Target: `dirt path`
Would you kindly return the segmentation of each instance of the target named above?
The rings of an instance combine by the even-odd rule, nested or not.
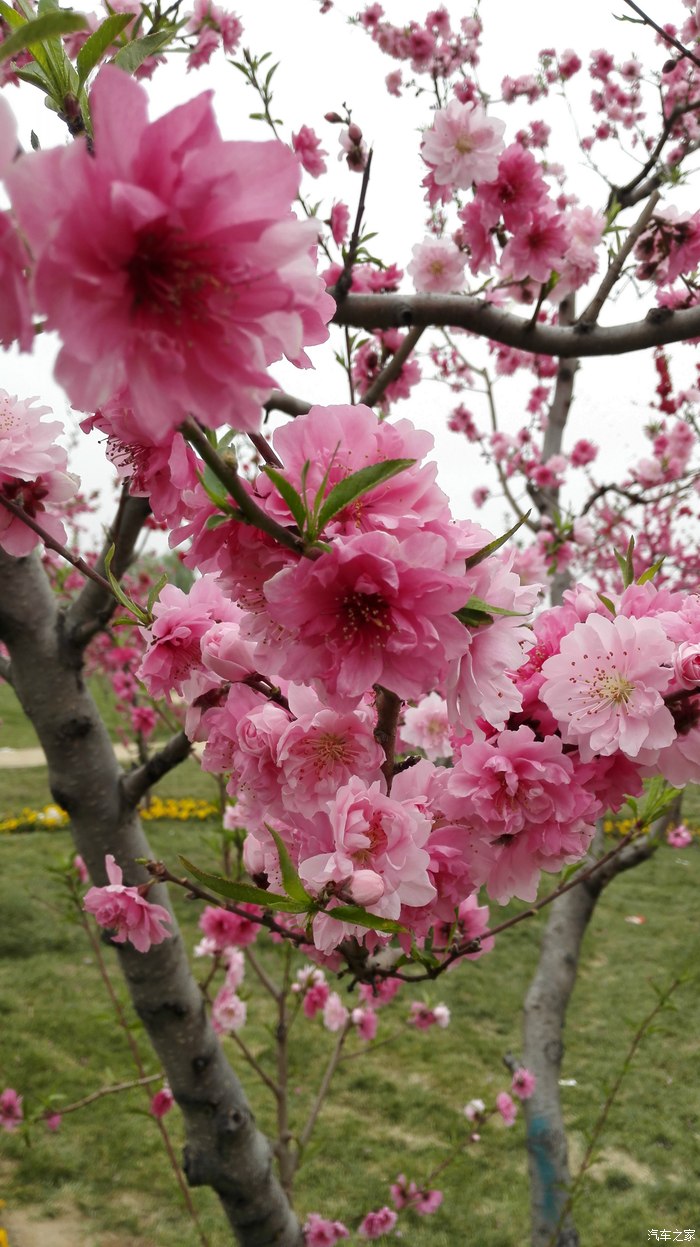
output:
[[[46,766],[46,757],[40,746],[16,749],[6,747],[0,748],[0,769],[33,768]],[[116,756],[119,761],[133,761],[135,757],[135,752],[118,744],[114,746]]]

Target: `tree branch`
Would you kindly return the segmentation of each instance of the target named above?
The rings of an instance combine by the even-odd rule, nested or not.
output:
[[[424,331],[424,327],[414,327],[406,334],[397,350],[391,357],[384,368],[369,386],[359,401],[370,408],[380,402],[387,388],[399,375],[405,363],[417,344]]]
[[[267,414],[277,410],[294,417],[307,413],[310,409],[312,404],[304,400],[279,390],[273,390],[268,400],[264,405],[264,409]]]
[[[626,4],[636,12],[642,20],[643,24],[650,26],[662,39],[665,43],[677,49],[682,58],[686,58],[700,68],[700,60],[688,49],[660,26],[632,0],[622,0]]]
[[[348,324],[367,330],[414,326],[452,327],[465,329],[482,337],[535,354],[565,357],[587,357],[615,355],[634,352],[700,336],[700,305],[680,310],[655,307],[649,310],[643,320],[615,326],[577,325],[566,327],[531,322],[474,297],[456,295],[349,294],[335,313],[333,322],[342,325]]]
[[[12,675],[12,670],[10,660],[0,655],[0,679],[2,679],[10,685],[13,686]]]
[[[125,775],[122,781],[122,791],[128,806],[135,808],[142,796],[171,770],[185,760],[191,752],[191,743],[182,730],[176,734],[157,752],[150,757],[147,762]]]
[[[135,546],[144,524],[150,512],[150,504],[147,498],[131,497],[125,484],[115,518],[107,533],[101,553],[96,566],[96,575],[91,578],[91,583],[86,584],[68,609],[66,616],[66,634],[74,645],[84,648],[96,633],[105,627],[115,610],[117,603],[108,580],[104,576],[106,556],[114,545],[114,555],[110,570],[117,580],[121,578],[133,560]]]
[[[87,578],[93,581],[112,597],[112,591],[108,581],[80,557],[74,554],[65,546],[43,529],[41,525],[21,507],[7,498],[0,494],[0,505],[8,511],[39,536],[45,547],[53,550],[78,570]]]
[[[635,224],[629,230],[624,241],[611,262],[596,294],[577,321],[579,325],[595,325],[602,308],[615,284],[630,253],[652,217],[660,198],[660,191],[654,190]]]

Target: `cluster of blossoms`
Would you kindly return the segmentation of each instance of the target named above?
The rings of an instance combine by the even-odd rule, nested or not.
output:
[[[0,389],[0,496],[21,509],[29,517],[39,521],[43,530],[60,542],[66,541],[65,527],[59,515],[63,504],[76,493],[78,479],[67,471],[67,452],[55,442],[63,433],[63,426],[58,422],[44,422],[41,417],[51,413],[49,408],[35,405],[36,399],[21,400]],[[23,557],[39,543],[40,537],[10,510],[0,507],[0,546],[14,556]]]

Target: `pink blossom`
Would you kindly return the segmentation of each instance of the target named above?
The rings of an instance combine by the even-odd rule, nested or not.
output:
[[[579,467],[585,466],[593,461],[598,456],[598,447],[593,443],[586,439],[579,439],[572,448],[570,455],[570,461],[573,467]]]
[[[510,1091],[522,1101],[529,1099],[534,1092],[536,1085],[536,1078],[534,1074],[525,1067],[520,1067],[514,1072]]]
[[[517,1107],[511,1097],[507,1092],[500,1092],[496,1097],[496,1107],[506,1125],[511,1127],[514,1123],[517,1115]]]
[[[348,1023],[350,1016],[350,1012],[343,1004],[337,992],[331,992],[328,997],[323,1007],[323,1022],[326,1029],[333,1033],[339,1032],[345,1028]]]
[[[462,748],[458,761],[448,775],[441,805],[447,817],[464,818],[475,839],[465,838],[476,884],[486,883],[489,894],[503,904],[514,894],[525,900],[535,900],[540,869],[559,870],[563,864],[583,856],[593,834],[597,803],[577,782],[572,759],[564,753],[559,738],[551,735],[538,742],[532,729],[523,725],[515,731],[507,730],[487,741],[476,741]],[[483,855],[478,842],[485,841],[491,852]]]
[[[57,1132],[60,1128],[62,1123],[62,1115],[56,1111],[45,1115],[44,1120],[45,1125],[48,1130],[53,1133]]]
[[[634,619],[619,615],[611,620],[595,614],[575,626],[561,641],[559,654],[547,659],[541,668],[545,680],[539,695],[558,721],[564,742],[577,745],[583,761],[590,761],[595,754],[609,755],[618,750],[633,759],[651,753],[650,762],[659,755],[653,752],[671,744],[675,735],[672,715],[662,697],[670,682],[674,648],[657,620],[649,618]]]
[[[548,191],[538,163],[530,152],[526,151],[518,142],[507,147],[499,156],[497,177],[492,182],[481,181],[477,191],[477,201],[484,205],[487,213],[496,220],[502,215],[505,226],[509,231],[516,233],[527,225],[533,210],[547,197]]]
[[[407,1022],[420,1030],[428,1029],[435,1024],[444,1029],[449,1025],[451,1014],[447,1006],[440,1004],[432,1008],[421,1001],[413,1001],[410,1006],[410,1015]]]
[[[313,983],[306,991],[304,995],[303,1006],[303,1012],[305,1017],[309,1019],[313,1019],[319,1011],[324,1010],[330,995],[330,990],[327,984],[323,981]]]
[[[389,94],[396,97],[401,97],[401,88],[403,84],[402,71],[399,69],[390,72],[385,79],[385,83]]]
[[[493,240],[493,227],[497,224],[484,210],[483,205],[476,200],[467,204],[458,214],[462,224],[457,237],[460,245],[466,248],[470,256],[470,270],[474,275],[489,272],[496,259],[496,252]]]
[[[446,293],[463,290],[465,284],[464,257],[451,240],[427,237],[422,244],[416,244],[412,249],[413,259],[407,267],[407,273],[412,277],[415,289],[419,292],[430,293]]]
[[[311,127],[303,125],[297,134],[292,133],[292,147],[302,166],[311,176],[315,178],[326,172],[326,164],[322,157],[329,154],[320,147],[320,140]]]
[[[667,843],[672,847],[678,849],[684,848],[691,844],[693,839],[692,834],[686,826],[682,824],[674,828],[668,830],[666,834]]]
[[[464,1114],[468,1120],[473,1122],[482,1116],[485,1112],[486,1106],[483,1100],[477,1098],[470,1101],[464,1108]]]
[[[446,108],[435,112],[433,124],[424,134],[421,146],[421,154],[431,170],[435,183],[439,186],[450,185],[467,190],[473,183],[492,179],[497,175],[499,153],[503,148],[502,137],[506,124],[497,119],[489,119],[480,105],[464,105],[454,98]]]
[[[27,273],[29,266],[29,257],[23,241],[10,214],[6,212],[0,212],[0,285],[4,294],[0,303],[0,345],[6,348],[16,342],[23,351],[30,350],[33,342],[34,332],[30,291]]]
[[[374,1009],[368,1008],[356,1007],[351,1012],[350,1019],[360,1038],[368,1042],[374,1039],[376,1035],[378,1024],[378,1017]]]
[[[678,646],[673,663],[674,678],[683,689],[696,689],[700,687],[700,644],[688,641],[682,641]]]
[[[182,693],[183,683],[197,667],[202,665],[201,641],[214,623],[238,618],[240,611],[226,599],[212,576],[205,576],[194,582],[188,594],[170,584],[165,586],[153,608],[153,621],[149,629],[142,628],[141,633],[148,646],[136,674],[144,683],[152,696],[167,694],[173,690]]]
[[[212,1006],[212,1026],[216,1032],[226,1034],[239,1031],[245,1024],[247,1016],[247,1004],[232,990],[225,984],[217,994]]]
[[[435,1212],[442,1202],[444,1194],[438,1190],[428,1190],[418,1187],[416,1183],[412,1181],[408,1182],[404,1174],[399,1174],[395,1182],[390,1187],[392,1200],[397,1209],[410,1208],[420,1215],[429,1215]]]
[[[0,1094],[0,1127],[9,1132],[14,1132],[23,1120],[22,1097],[12,1088],[7,1087]]]
[[[73,859],[73,866],[77,874],[79,882],[83,885],[89,881],[89,874],[85,863],[82,857],[78,854],[76,854]]]
[[[243,982],[245,975],[245,957],[241,947],[228,946],[223,949],[222,955],[226,965],[225,984],[231,991],[236,992]]]
[[[291,686],[289,693],[290,708],[297,717],[284,728],[277,743],[276,758],[283,785],[285,807],[303,812],[313,803],[325,798],[329,799],[355,774],[370,780],[378,779],[384,758],[382,750],[374,736],[374,723],[367,712],[340,712],[326,707],[311,691]]]
[[[319,1214],[313,1212],[308,1215],[303,1227],[305,1247],[334,1247],[335,1242],[349,1237],[349,1232],[343,1223],[336,1220],[332,1221],[324,1218]]]
[[[258,905],[242,904],[238,906],[242,913],[236,913],[217,907],[206,906],[200,917],[198,925],[206,937],[214,941],[218,952],[222,952],[230,946],[246,947],[255,941],[260,930],[260,925],[244,915],[248,913],[260,916],[261,911]]]
[[[464,580],[441,570],[447,552],[442,538],[424,531],[401,542],[385,533],[371,532],[335,544],[315,561],[305,560],[276,574],[264,587],[270,617],[291,631],[285,654],[281,656],[280,674],[295,681],[318,680],[329,700],[355,703],[370,686],[380,684],[407,698],[419,698],[438,682],[449,658],[456,657],[468,647],[468,635],[451,613],[464,604]],[[415,664],[415,653],[421,652],[421,664]]]
[[[110,884],[103,887],[93,887],[86,894],[82,904],[86,911],[93,914],[98,925],[107,929],[116,929],[116,935],[111,936],[115,943],[131,942],[138,951],[144,953],[153,945],[159,944],[170,935],[161,924],[172,922],[171,916],[164,906],[149,902],[138,887],[122,885],[123,873],[112,854],[105,856],[105,865]]]
[[[145,738],[151,735],[155,728],[157,721],[157,717],[156,713],[152,707],[143,705],[137,705],[132,707],[130,713],[132,729],[135,733],[140,734]]]
[[[341,202],[336,202],[332,205],[329,223],[333,239],[337,246],[341,246],[346,240],[348,231],[350,215],[349,209],[345,203]]]
[[[368,1212],[361,1222],[358,1232],[360,1237],[369,1240],[377,1239],[389,1233],[397,1223],[397,1212],[385,1206],[379,1210]]]
[[[529,279],[543,283],[548,281],[553,270],[558,268],[566,252],[569,239],[564,218],[549,204],[537,206],[531,214],[528,222],[507,244],[503,252],[501,263],[503,271],[515,280]]]
[[[175,1102],[173,1094],[169,1086],[165,1085],[152,1097],[150,1107],[151,1114],[158,1119],[163,1118],[171,1109]]]
[[[36,302],[63,340],[55,374],[76,407],[92,412],[124,386],[136,417],[149,429],[153,440],[165,442],[190,412],[207,424],[230,422],[235,428],[258,428],[261,400],[273,385],[266,366],[284,355],[301,365],[307,362],[302,346],[326,339],[325,323],[335,306],[316,277],[311,252],[317,237],[316,223],[299,221],[290,208],[300,180],[297,159],[280,143],[229,143],[219,137],[209,95],[201,95],[149,125],[144,90],[122,71],[108,65],[100,72],[90,94],[95,136],[94,155],[81,143],[23,156],[6,177],[13,208],[34,253]],[[49,215],[41,207],[49,201],[55,206]]]

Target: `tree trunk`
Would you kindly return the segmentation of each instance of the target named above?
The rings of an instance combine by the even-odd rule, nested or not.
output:
[[[191,974],[183,942],[173,918],[173,937],[142,955],[129,946],[114,946],[135,1008],[143,1022],[184,1117],[186,1133],[184,1168],[190,1186],[209,1185],[216,1191],[240,1247],[300,1247],[303,1236],[273,1171],[270,1144],[258,1130],[243,1092],[210,1025],[198,986]],[[76,846],[97,885],[106,883],[104,856],[112,852],[128,884],[142,884],[149,877],[134,861],[153,856],[132,803],[128,797],[110,739],[82,678],[82,646],[74,642],[36,554],[17,560],[0,551],[0,636],[10,652],[10,681],[45,750],[52,796],[71,816]],[[165,888],[153,888],[152,898],[170,908]]]
[[[562,1214],[567,1203],[570,1179],[565,1131],[559,1086],[564,1048],[563,1038],[566,1014],[575,983],[583,939],[598,900],[605,887],[620,874],[647,859],[654,853],[666,828],[680,817],[680,795],[666,814],[591,877],[553,902],[543,936],[538,966],[525,999],[523,1025],[523,1062],[538,1078],[534,1094],[524,1104],[530,1185],[532,1247],[578,1247],[580,1240],[570,1212]],[[604,853],[603,834],[600,824],[588,858],[581,864],[583,870]]]

